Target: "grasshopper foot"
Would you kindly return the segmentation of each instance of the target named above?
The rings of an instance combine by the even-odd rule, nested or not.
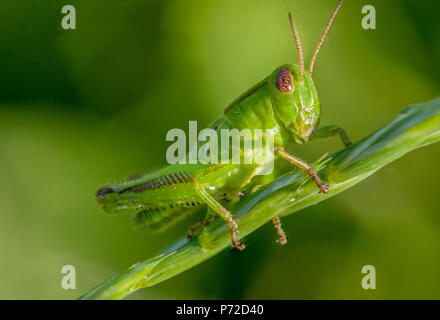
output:
[[[319,193],[327,194],[329,189],[329,185],[323,183],[317,173],[310,168],[307,172],[309,175],[317,185],[318,186],[320,190]]]
[[[327,194],[329,189],[329,185],[325,184],[320,184],[322,185],[319,185],[320,190],[319,193]]]
[[[228,225],[231,231],[231,241],[233,246],[241,251],[245,249],[245,245],[239,242],[236,237],[239,232],[238,230],[236,221],[232,219],[228,223]]]

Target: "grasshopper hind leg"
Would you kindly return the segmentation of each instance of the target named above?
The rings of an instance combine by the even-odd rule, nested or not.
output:
[[[217,215],[213,210],[209,209],[208,208],[206,217],[199,223],[196,224],[189,229],[188,234],[187,236],[189,241],[193,240],[194,238],[198,233],[200,231],[205,227],[211,224],[214,220]]]

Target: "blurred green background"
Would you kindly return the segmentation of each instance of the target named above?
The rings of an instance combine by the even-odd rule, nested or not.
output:
[[[199,127],[207,125],[236,97],[284,63],[296,63],[296,53],[286,13],[292,11],[299,29],[307,62],[337,1],[321,0],[223,0],[219,1],[107,0],[1,0],[0,10],[0,299],[74,299],[135,262],[145,259],[182,236],[199,217],[193,217],[159,236],[134,231],[127,217],[105,214],[98,205],[93,194],[101,184],[138,172],[145,172],[165,165],[166,133],[171,127],[187,129],[189,120],[199,120]],[[434,145],[409,154],[348,191],[282,220],[290,242],[284,247],[277,246],[275,232],[270,223],[247,238],[247,250],[241,253],[229,250],[181,275],[135,294],[132,298],[153,299],[233,299],[440,298],[440,209],[438,189],[440,145]],[[355,141],[390,121],[405,106],[434,98],[440,89],[440,3],[427,0],[358,1],[346,1],[318,57],[314,75],[322,106],[322,124],[341,124]],[[342,146],[336,138],[293,148],[299,155],[311,161]],[[367,264],[375,265],[377,274],[377,290],[368,292],[361,288],[361,268]],[[73,3],[77,12],[77,29],[66,31],[61,28],[61,7]],[[362,30],[361,7],[372,3],[377,9],[377,30]],[[68,264],[76,266],[77,290],[62,290],[61,267]]]

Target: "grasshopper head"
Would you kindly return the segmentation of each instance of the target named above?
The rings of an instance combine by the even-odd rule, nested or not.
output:
[[[312,56],[308,70],[305,70],[303,54],[298,32],[296,28],[291,14],[289,13],[290,26],[295,40],[298,54],[298,66],[284,65],[276,69],[270,77],[271,85],[270,87],[272,103],[277,117],[286,129],[292,133],[295,142],[302,143],[309,141],[316,127],[318,126],[320,114],[320,105],[316,90],[312,78],[312,74],[317,55],[336,16],[344,0],[339,1],[326,27]]]
[[[309,141],[319,121],[320,113],[320,105],[316,90],[310,72],[304,71],[302,77],[300,74],[300,66],[283,65],[275,70],[270,78],[271,82],[270,86],[272,102],[276,116],[285,128],[291,132],[296,143],[304,143]]]

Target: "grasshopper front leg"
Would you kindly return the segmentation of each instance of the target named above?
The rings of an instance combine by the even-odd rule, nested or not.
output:
[[[297,157],[290,154],[283,149],[279,147],[274,148],[274,154],[279,157],[291,163],[308,174],[313,180],[316,183],[320,190],[319,192],[324,194],[328,193],[328,185],[324,184],[321,180],[320,178],[307,162]]]
[[[349,138],[344,129],[337,125],[328,125],[330,126],[325,126],[319,127],[315,133],[313,134],[312,139],[317,139],[331,137],[337,135],[339,135],[340,138],[343,143],[346,147],[352,144],[351,140]]]
[[[194,182],[195,191],[204,202],[227,222],[231,233],[231,241],[233,246],[240,250],[245,249],[245,246],[237,240],[238,228],[236,221],[231,213],[225,208],[208,193],[204,186],[199,183],[196,179]]]

